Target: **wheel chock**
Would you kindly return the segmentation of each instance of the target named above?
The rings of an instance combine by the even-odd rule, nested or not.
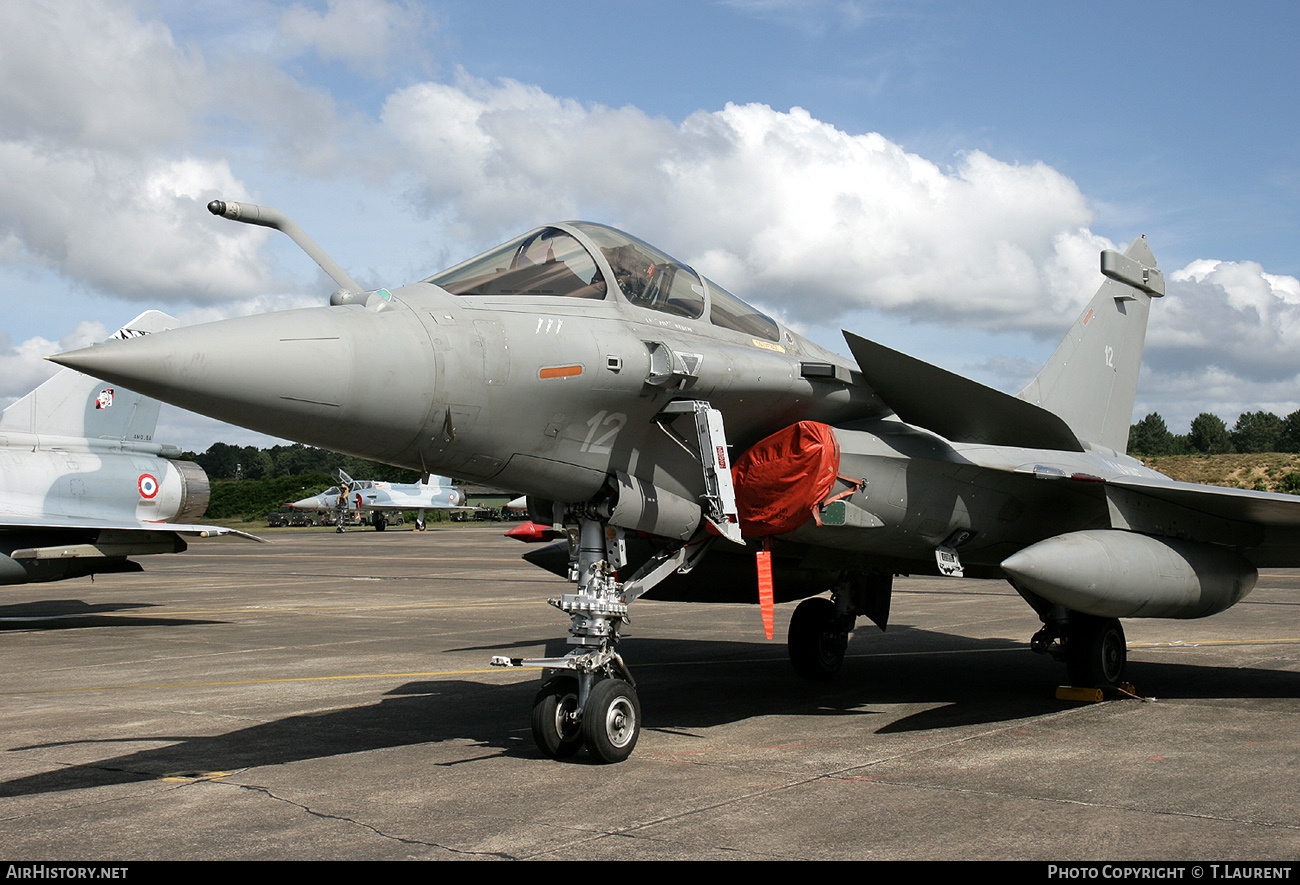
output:
[[[1123,683],[1115,686],[1093,687],[1089,688],[1072,686],[1058,686],[1055,697],[1059,700],[1089,703],[1096,703],[1105,700],[1108,694],[1116,698],[1127,698],[1142,699],[1136,693],[1135,685],[1128,683]]]
[[[1069,686],[1059,686],[1056,690],[1056,699],[1060,700],[1090,703],[1095,703],[1104,700],[1104,694],[1101,688],[1088,688]]]

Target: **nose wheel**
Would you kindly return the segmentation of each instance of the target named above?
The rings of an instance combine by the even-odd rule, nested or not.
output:
[[[547,757],[558,759],[572,756],[584,747],[600,763],[615,763],[627,759],[637,744],[641,722],[641,708],[631,675],[615,649],[621,627],[627,622],[628,596],[609,560],[623,564],[619,551],[608,549],[604,527],[595,520],[582,520],[576,562],[577,592],[549,601],[572,618],[569,643],[574,649],[565,657],[526,659],[494,657],[492,663],[497,666],[537,666],[560,671],[546,680],[535,696],[531,716],[531,730],[536,745]],[[612,533],[609,540],[621,542],[621,535]]]
[[[577,679],[567,674],[553,677],[542,685],[535,697],[531,721],[533,738],[539,749],[550,758],[559,759],[573,755],[581,749],[583,742],[581,720],[578,715],[579,684]]]
[[[535,697],[531,721],[533,741],[545,755],[553,759],[568,758],[584,747],[600,763],[614,763],[626,760],[635,748],[640,733],[641,709],[635,688],[628,681],[615,677],[604,678],[593,682],[584,703],[581,699],[580,678],[566,674],[553,677],[545,682]]]
[[[631,754],[639,737],[641,714],[639,700],[634,689],[624,680],[613,678],[596,683],[589,695],[583,710],[581,730],[583,742],[590,754],[603,763],[621,762]]]

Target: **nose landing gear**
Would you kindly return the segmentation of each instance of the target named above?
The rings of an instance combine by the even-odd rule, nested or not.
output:
[[[575,648],[562,658],[524,659],[493,657],[495,666],[538,666],[561,671],[547,680],[535,696],[531,720],[534,742],[545,755],[557,759],[571,756],[584,746],[593,757],[604,763],[624,761],[638,742],[642,711],[631,675],[614,649],[628,611],[626,586],[618,581],[615,570],[622,563],[620,530],[606,528],[598,518],[579,519],[579,539],[576,564],[577,592],[549,602],[572,617],[568,643]]]

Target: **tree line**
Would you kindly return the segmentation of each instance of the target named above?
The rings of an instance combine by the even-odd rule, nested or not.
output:
[[[184,452],[182,458],[197,462],[212,480],[255,480],[316,474],[332,475],[339,467],[356,479],[377,479],[400,483],[415,483],[423,478],[419,472],[369,462],[362,459],[300,444],[278,445],[265,449],[249,446],[241,447],[216,441],[203,453]]]
[[[1206,412],[1193,419],[1187,434],[1172,434],[1160,413],[1151,413],[1131,426],[1127,450],[1129,454],[1144,457],[1184,454],[1260,453],[1265,452],[1300,453],[1300,409],[1282,418],[1270,412],[1244,412],[1231,429],[1216,415]],[[356,479],[381,479],[394,482],[413,483],[423,479],[419,472],[369,462],[362,459],[300,444],[278,445],[266,449],[215,442],[203,453],[184,452],[181,457],[197,462],[213,480],[265,479],[310,474],[333,474],[339,467]]]
[[[1261,453],[1265,452],[1300,453],[1300,409],[1282,418],[1270,412],[1243,412],[1230,430],[1222,419],[1211,413],[1202,413],[1193,419],[1188,434],[1172,434],[1160,414],[1153,412],[1131,426],[1127,449],[1129,454],[1146,457],[1185,454]]]

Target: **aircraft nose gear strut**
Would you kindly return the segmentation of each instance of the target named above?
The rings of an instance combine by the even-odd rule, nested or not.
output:
[[[534,700],[532,730],[536,745],[554,759],[571,755],[583,746],[602,763],[626,760],[636,745],[641,721],[640,706],[631,674],[615,649],[622,624],[628,621],[628,607],[623,585],[618,582],[616,570],[622,563],[622,539],[620,529],[607,530],[600,520],[581,518],[576,569],[577,592],[548,601],[572,618],[568,643],[575,648],[562,658],[516,659],[495,656],[491,662],[497,666],[539,666],[562,672],[546,680]]]
[[[629,622],[627,604],[673,573],[690,571],[712,544],[702,533],[689,541],[656,554],[627,582],[619,583],[616,570],[624,564],[622,530],[585,515],[579,519],[579,541],[574,573],[578,591],[548,602],[572,617],[568,642],[574,648],[564,657],[527,659],[493,656],[491,664],[504,667],[540,667],[559,672],[549,675],[535,697],[531,722],[534,741],[544,754],[557,759],[573,755],[583,746],[601,763],[621,762],[631,754],[638,740],[642,716],[634,680],[615,648],[622,625]]]

